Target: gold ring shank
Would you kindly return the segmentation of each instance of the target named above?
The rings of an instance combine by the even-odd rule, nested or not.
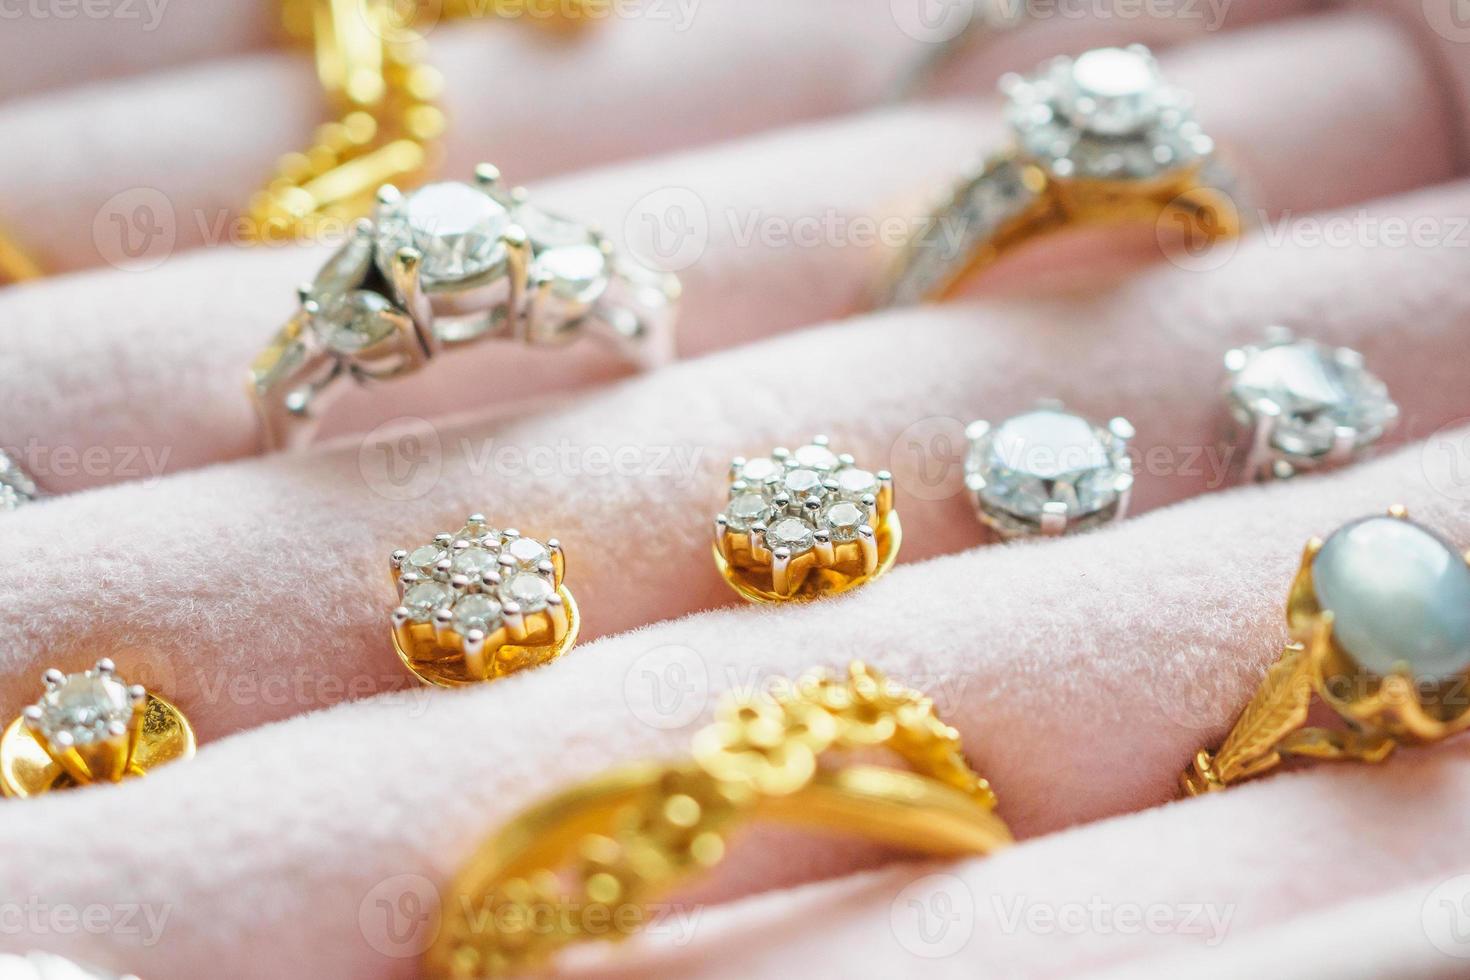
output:
[[[427,976],[441,978],[477,975],[455,966],[465,943],[475,943],[478,930],[495,927],[495,898],[509,881],[530,878],[573,865],[588,838],[612,835],[636,809],[658,795],[671,778],[699,779],[704,775],[695,763],[678,766],[651,763],[621,768],[563,791],[522,812],[483,845],[455,879],[443,909],[450,918],[426,958]],[[858,765],[819,774],[808,784],[790,795],[758,799],[747,817],[852,835],[940,858],[988,854],[1014,842],[1003,821],[965,793],[932,778],[880,766]],[[656,902],[684,883],[684,875],[671,874],[660,880],[647,882],[636,898],[642,903]],[[578,935],[553,936],[558,946],[577,941]]]
[[[884,306],[949,299],[965,291],[979,276],[1010,255],[1037,240],[1066,231],[1094,227],[1153,224],[1162,246],[1178,241],[1188,248],[1238,236],[1243,228],[1242,216],[1230,195],[1212,183],[1203,164],[1146,182],[1084,178],[1057,178],[1016,150],[996,155],[958,185],[946,202],[930,216],[925,229],[904,249],[877,292],[875,306]],[[968,202],[988,195],[1013,199],[1010,205],[997,205],[1000,214],[986,224],[965,213]]]

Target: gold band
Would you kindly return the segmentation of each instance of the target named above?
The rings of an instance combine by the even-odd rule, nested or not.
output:
[[[16,243],[13,238],[0,230],[0,283],[17,283],[41,278],[44,274],[39,264]]]
[[[956,185],[898,257],[874,293],[874,306],[883,307],[952,298],[1001,260],[1034,241],[1065,230],[1118,225],[1155,225],[1161,237],[1192,248],[1240,235],[1243,219],[1229,192],[1217,186],[1219,179],[1198,165],[1159,180],[1147,182],[1056,177],[1015,149],[992,157]]]
[[[426,955],[428,976],[458,980],[536,969],[569,944],[607,934],[585,928],[589,921],[621,923],[623,936],[649,921],[651,904],[724,858],[731,835],[760,818],[847,833],[939,856],[983,854],[1008,845],[1013,837],[994,811],[995,795],[964,759],[956,732],[939,719],[929,698],[894,683],[859,662],[843,680],[815,674],[772,694],[722,701],[714,723],[694,736],[692,761],[679,764],[648,763],[622,768],[558,794],[521,813],[481,847],[453,882],[436,942]],[[831,754],[886,749],[910,765],[907,771],[865,764],[831,765]],[[546,914],[548,910],[582,912],[595,908],[605,914]]]

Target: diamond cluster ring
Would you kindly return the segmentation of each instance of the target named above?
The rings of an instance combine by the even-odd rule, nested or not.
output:
[[[543,543],[511,529],[490,528],[483,515],[473,514],[457,533],[441,533],[413,549],[393,551],[390,562],[400,601],[392,613],[393,643],[402,661],[421,681],[438,686],[457,687],[489,680],[555,659],[575,643],[580,624],[576,602],[563,584],[566,557],[555,538]]]
[[[1210,792],[1272,770],[1289,759],[1383,761],[1398,745],[1433,743],[1470,727],[1470,560],[1429,529],[1410,521],[1403,507],[1393,507],[1388,514],[1348,523],[1325,540],[1314,538],[1306,546],[1286,604],[1290,641],[1217,751],[1200,750],[1180,781],[1187,796]],[[1314,694],[1343,721],[1342,727],[1305,727]]]
[[[1266,342],[1231,350],[1224,360],[1229,375],[1225,392],[1239,447],[1245,450],[1243,470],[1249,480],[1287,479],[1297,473],[1352,462],[1369,453],[1380,439],[1395,427],[1399,413],[1383,382],[1367,370],[1361,353],[1345,347],[1330,348],[1311,340],[1300,340],[1283,327],[1268,329]]]
[[[300,308],[253,363],[248,386],[260,417],[265,448],[272,450],[297,446],[308,441],[327,400],[347,380],[372,383],[413,373],[449,351],[494,337],[541,346],[561,345],[590,333],[612,340],[622,355],[642,368],[662,364],[673,355],[672,331],[680,289],[676,278],[629,261],[597,230],[533,206],[521,188],[504,188],[495,167],[481,165],[472,183],[436,182],[404,195],[388,184],[381,189],[375,216],[356,222],[347,242],[300,291]]]
[[[1240,234],[1240,211],[1233,202],[1234,181],[1219,157],[1214,143],[1194,118],[1189,95],[1163,81],[1157,62],[1146,47],[1094,49],[1076,57],[1056,57],[1028,76],[1008,75],[1000,82],[1016,144],[965,176],[923,223],[874,292],[874,306],[909,305],[954,294],[975,275],[1024,242],[1071,226],[1143,221],[1187,237],[1193,245]]]
[[[820,436],[794,451],[778,447],[767,456],[732,460],[726,508],[715,520],[714,559],[724,579],[746,599],[756,602],[775,602],[834,594],[866,583],[884,573],[896,559],[903,533],[895,507],[891,473],[860,469],[852,456],[833,452],[826,437]]]
[[[44,695],[0,734],[0,791],[11,797],[30,797],[56,789],[99,782],[118,782],[125,778],[142,775],[162,764],[194,756],[196,741],[191,725],[176,706],[140,685],[129,685],[118,673],[112,661],[104,658],[89,670],[69,675],[52,668],[44,673]]]
[[[965,462],[965,477],[979,520],[1003,540],[1033,535],[1055,536],[1089,529],[1125,517],[1134,480],[1128,448],[1135,431],[1128,421],[1118,416],[1102,426],[1064,409],[1060,403],[1044,402],[1035,409],[994,425],[985,421],[972,422],[966,431],[970,447]]]

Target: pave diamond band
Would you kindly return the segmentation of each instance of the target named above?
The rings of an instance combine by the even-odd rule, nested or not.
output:
[[[1151,53],[1139,44],[1123,48],[1104,48],[1048,61],[1030,75],[1006,75],[1001,84],[1014,145],[965,175],[926,218],[873,292],[874,306],[908,305],[951,295],[973,276],[1021,244],[1069,226],[1124,221],[1153,222],[1159,229],[1187,236],[1192,244],[1236,236],[1240,231],[1240,210],[1235,204],[1235,179],[1221,162],[1214,143],[1194,118],[1189,95],[1165,82]]]
[[[375,217],[356,222],[348,240],[300,292],[300,308],[253,363],[248,386],[261,420],[265,447],[272,451],[308,441],[327,399],[347,379],[362,382],[394,378],[420,370],[430,360],[454,348],[494,337],[541,346],[562,345],[588,333],[611,341],[623,357],[642,368],[662,363],[672,356],[672,334],[680,288],[676,277],[648,269],[619,254],[597,230],[533,206],[522,189],[503,187],[497,170],[482,164],[471,183],[433,183],[404,196],[390,185],[381,189]]]

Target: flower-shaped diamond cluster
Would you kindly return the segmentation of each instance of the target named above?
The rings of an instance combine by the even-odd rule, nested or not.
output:
[[[820,566],[833,563],[833,546],[871,540],[891,505],[891,475],[884,471],[873,472],[857,467],[851,455],[833,453],[825,436],[819,436],[794,451],[778,447],[767,456],[732,461],[728,504],[716,522],[723,549],[727,535],[747,535],[751,556],[758,562],[792,559],[815,551]]]
[[[558,591],[563,565],[559,543],[552,539],[543,544],[512,529],[498,530],[487,525],[483,516],[475,513],[457,533],[444,532],[414,549],[394,551],[391,562],[397,574],[400,602],[393,615],[395,625],[433,623],[437,633],[454,633],[466,642],[479,643],[505,625],[516,639],[525,636],[525,618],[563,603]]]

